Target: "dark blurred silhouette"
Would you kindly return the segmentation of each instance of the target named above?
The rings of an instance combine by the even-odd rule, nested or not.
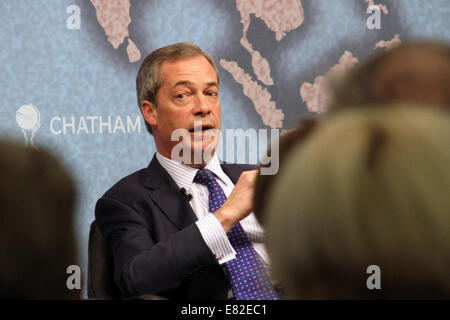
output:
[[[254,213],[259,222],[263,225],[265,224],[264,217],[264,211],[267,205],[267,195],[270,191],[271,186],[283,167],[283,164],[288,157],[290,151],[295,145],[306,138],[311,133],[318,123],[318,119],[310,117],[312,118],[304,118],[300,120],[298,126],[282,134],[277,145],[279,154],[278,160],[279,162],[278,166],[279,170],[276,175],[259,175],[255,184],[255,188],[253,206]],[[270,147],[267,153],[268,158],[272,159],[271,154],[271,149]],[[261,165],[263,167],[271,167],[272,163]]]
[[[392,108],[356,108],[341,112],[323,121],[306,140],[299,143],[292,150],[279,175],[272,185],[265,217],[268,249],[271,256],[274,278],[280,280],[289,298],[324,299],[358,299],[362,298],[403,299],[416,298],[433,299],[450,299],[450,177],[450,118],[445,111],[434,110],[409,105]],[[379,265],[381,289],[369,290],[365,283],[371,275],[366,272],[370,265]]]
[[[76,264],[76,245],[73,227],[73,220],[74,204],[76,196],[74,183],[69,173],[56,158],[47,151],[24,147],[15,143],[0,139],[0,277],[0,299],[57,299],[80,298],[80,290],[67,290],[66,281],[69,276],[66,272],[68,266]]]
[[[332,112],[354,107],[374,107],[387,106],[393,103],[401,102],[419,104],[428,107],[450,110],[450,45],[444,42],[430,41],[418,41],[409,43],[404,43],[393,49],[379,53],[367,60],[350,69],[343,79],[336,79],[332,86],[332,101],[328,109]]]

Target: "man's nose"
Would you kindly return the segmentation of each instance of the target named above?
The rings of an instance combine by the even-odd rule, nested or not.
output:
[[[205,95],[201,94],[197,95],[196,95],[194,103],[193,113],[197,115],[205,114],[205,115],[210,113],[211,112],[211,108],[210,104],[207,100],[207,98]]]

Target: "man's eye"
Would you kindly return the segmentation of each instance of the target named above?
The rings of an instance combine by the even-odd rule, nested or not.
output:
[[[217,92],[213,91],[205,93],[210,96],[216,96],[219,94]]]
[[[181,94],[177,94],[176,97],[178,99],[183,99],[188,95],[184,93],[179,93]]]

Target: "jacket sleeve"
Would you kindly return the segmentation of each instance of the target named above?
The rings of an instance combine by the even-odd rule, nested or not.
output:
[[[154,221],[148,218],[154,216],[150,213],[144,213],[120,200],[105,195],[99,199],[96,205],[96,218],[101,231],[108,243],[108,247],[114,263],[114,281],[125,297],[147,294],[155,294],[163,296],[171,296],[174,291],[182,287],[184,283],[197,276],[208,268],[218,266],[218,262],[204,241],[196,224],[193,223],[181,230],[177,230],[169,235],[163,236],[164,240],[156,241],[154,240],[161,235],[160,221]]]

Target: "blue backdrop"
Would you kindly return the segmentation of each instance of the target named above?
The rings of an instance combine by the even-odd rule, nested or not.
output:
[[[86,281],[88,230],[94,215],[95,201],[118,179],[147,165],[155,151],[153,140],[147,133],[136,102],[135,78],[142,59],[152,50],[174,42],[191,41],[211,53],[218,64],[221,80],[222,128],[271,128],[290,129],[302,115],[321,110],[322,106],[315,104],[313,99],[321,93],[306,83],[313,84],[316,77],[323,75],[347,52],[340,64],[343,69],[374,53],[400,41],[427,38],[450,41],[450,2],[446,0],[414,0],[374,1],[380,5],[380,29],[369,29],[367,21],[375,11],[366,12],[370,1],[356,0],[265,0],[147,0],[17,0],[0,2],[1,21],[0,82],[0,134],[34,147],[45,146],[61,157],[74,176],[80,193],[77,207],[75,224],[79,241],[79,261]],[[392,40],[386,44],[374,50],[375,43]],[[303,85],[305,90],[302,96],[300,89]]]

